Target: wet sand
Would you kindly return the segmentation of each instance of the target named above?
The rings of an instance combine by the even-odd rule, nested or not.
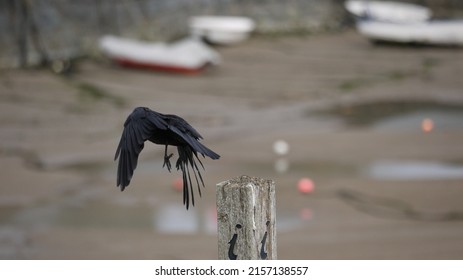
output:
[[[44,70],[12,70],[0,72],[0,179],[0,258],[11,259],[217,259],[217,240],[215,230],[215,184],[243,174],[276,180],[277,190],[278,258],[284,259],[463,259],[463,214],[462,198],[463,134],[463,53],[461,49],[443,48],[420,48],[372,45],[353,31],[343,33],[302,37],[255,38],[239,46],[219,49],[224,61],[222,65],[197,76],[180,76],[122,69],[107,63],[80,61],[73,76],[63,77]],[[131,184],[123,193],[116,188],[116,164],[113,159],[125,118],[135,106],[146,106],[161,112],[178,114],[188,120],[205,138],[204,143],[223,157],[219,161],[204,160],[206,187],[194,210],[184,211],[181,194],[172,187],[179,175],[176,170],[170,174],[162,168],[163,147],[146,145]],[[309,176],[315,183],[315,192],[304,195],[296,191],[297,180]],[[287,156],[277,156],[271,146],[278,139],[286,140],[291,147]],[[421,122],[425,117],[434,119],[434,129],[427,133],[422,131]],[[274,167],[276,160],[285,161],[289,165],[287,172],[277,172]],[[402,170],[413,170],[401,177],[390,166],[405,166]]]

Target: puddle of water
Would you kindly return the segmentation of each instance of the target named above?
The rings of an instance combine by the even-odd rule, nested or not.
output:
[[[5,222],[15,225],[20,225],[32,227],[53,227],[58,226],[80,228],[104,228],[144,230],[154,229],[156,231],[163,233],[173,233],[190,234],[207,231],[216,225],[209,225],[216,222],[209,219],[203,220],[206,215],[202,215],[196,210],[192,210],[186,211],[183,205],[168,204],[155,207],[144,205],[137,206],[133,205],[122,205],[105,201],[91,202],[78,206],[66,205],[56,205],[56,204],[23,209],[19,211]]]
[[[421,123],[424,118],[432,119],[435,123],[437,128],[463,129],[463,105],[437,102],[435,101],[408,101],[384,101],[370,102],[355,104],[344,104],[322,111],[311,112],[310,115],[315,114],[325,116],[332,116],[342,118],[348,125],[361,127],[366,126],[379,129],[390,128],[394,129],[401,128],[420,128]]]
[[[182,204],[165,204],[156,206],[140,203],[128,205],[123,205],[106,201],[93,201],[77,205],[71,203],[61,204],[53,204],[19,209],[8,217],[1,220],[2,225],[41,229],[55,227],[113,229],[151,230],[166,234],[194,234],[203,233],[213,235],[217,233],[217,216],[215,206],[206,207],[201,209],[194,208],[186,211]],[[278,231],[285,232],[300,228],[305,223],[312,218],[312,211],[306,210],[302,213],[279,213],[277,222],[278,226]]]
[[[199,212],[195,209],[191,209],[186,211],[183,205],[172,205],[174,204],[162,207],[157,211],[152,211],[153,215],[152,224],[154,229],[162,233],[184,233],[193,234],[202,231],[200,217]],[[205,223],[214,223],[214,221],[206,220]]]
[[[110,204],[106,202],[90,202],[78,206],[58,204],[50,204],[41,206],[25,208],[19,211],[8,220],[11,224],[32,227],[52,227],[57,226],[83,228],[128,228],[139,229],[150,228],[150,213],[148,207],[127,207]]]
[[[451,164],[429,161],[407,161],[385,160],[380,160],[372,163],[367,169],[367,173],[369,177],[380,180],[427,180],[450,179],[463,179],[463,165]]]
[[[424,130],[423,125],[423,121],[427,119],[432,122],[432,127],[430,127],[428,133],[432,130],[446,130],[450,129],[463,130],[463,112],[451,112],[431,110],[421,111],[417,112],[409,113],[405,115],[389,117],[375,123],[372,128],[376,130],[408,130],[413,131]]]

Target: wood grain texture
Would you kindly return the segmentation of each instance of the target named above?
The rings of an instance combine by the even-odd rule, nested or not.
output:
[[[232,259],[251,260],[265,259],[272,260],[277,259],[276,238],[275,184],[274,181],[258,178],[246,176],[242,176],[217,184],[217,189],[218,235],[218,241],[219,259],[224,260]]]

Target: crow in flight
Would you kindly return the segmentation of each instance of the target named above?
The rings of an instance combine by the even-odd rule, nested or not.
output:
[[[135,169],[137,165],[138,157],[144,146],[144,142],[148,140],[156,144],[165,145],[165,150],[163,167],[167,167],[168,171],[171,172],[171,166],[170,159],[174,154],[167,155],[167,149],[168,145],[177,146],[178,158],[176,165],[177,170],[181,169],[183,177],[183,202],[187,209],[189,208],[190,196],[190,191],[192,204],[194,207],[194,198],[192,182],[190,175],[190,168],[192,169],[195,178],[199,193],[201,196],[200,183],[204,188],[204,182],[195,159],[197,159],[204,170],[204,166],[198,157],[199,152],[203,157],[207,156],[213,159],[218,159],[220,156],[199,142],[202,137],[194,128],[183,119],[175,115],[163,114],[153,111],[145,107],[137,107],[128,117],[124,124],[124,127],[120,141],[115,154],[115,160],[119,159],[117,177],[117,186],[120,186],[122,192],[129,185]]]

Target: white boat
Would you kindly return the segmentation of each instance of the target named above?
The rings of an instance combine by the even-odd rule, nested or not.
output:
[[[361,19],[369,19],[377,21],[403,23],[423,22],[429,20],[432,15],[430,9],[422,6],[413,4],[389,1],[372,1],[350,0],[345,2],[345,8],[352,14]]]
[[[189,22],[190,33],[194,36],[200,37],[213,44],[226,45],[230,45],[239,43],[247,39],[255,28],[255,24],[253,20],[245,17],[217,16],[197,16],[191,18]]]
[[[209,65],[216,65],[220,63],[220,55],[214,50],[201,41],[195,38],[187,38],[171,44],[163,43],[151,43],[113,36],[108,35],[100,38],[99,46],[104,53],[122,66],[180,73],[198,73]]]
[[[357,21],[357,28],[360,33],[370,39],[376,41],[381,41],[401,43],[421,44],[447,46],[463,46],[463,20],[441,20],[410,23],[406,24],[400,23],[384,22],[369,20]]]

